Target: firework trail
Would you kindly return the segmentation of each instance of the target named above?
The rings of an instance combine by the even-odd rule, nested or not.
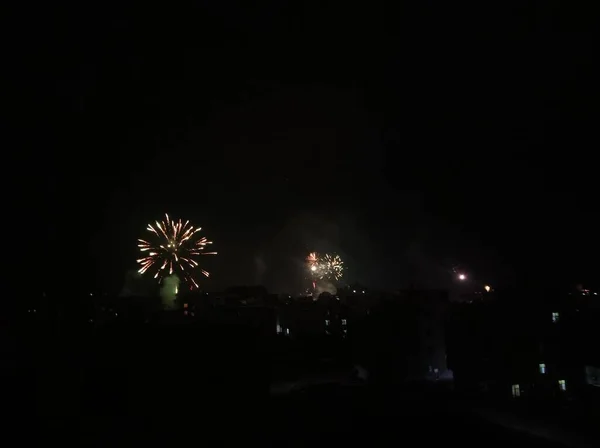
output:
[[[307,256],[306,260],[309,273],[313,280],[312,281],[313,290],[316,289],[316,279],[318,276],[319,264],[318,255],[316,252],[312,252]]]
[[[173,220],[165,213],[165,220],[148,225],[147,230],[152,234],[152,238],[147,240],[139,239],[138,247],[144,256],[136,261],[142,266],[138,271],[141,275],[149,271],[154,272],[154,278],[158,278],[160,283],[165,278],[175,273],[181,277],[186,283],[190,285],[190,289],[199,288],[194,276],[195,269],[200,264],[193,258],[202,255],[214,255],[218,252],[205,252],[206,246],[213,244],[204,237],[196,236],[201,229],[189,225],[189,221],[182,223],[181,219]],[[200,269],[201,273],[207,277],[210,275],[207,271]]]

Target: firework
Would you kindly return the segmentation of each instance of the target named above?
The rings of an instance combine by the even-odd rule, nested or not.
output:
[[[340,255],[332,255],[326,254],[323,258],[321,262],[322,268],[322,276],[321,278],[325,277],[330,278],[335,278],[335,280],[339,280],[343,275],[343,262],[339,256]]]
[[[311,276],[313,279],[313,284],[315,279],[332,279],[339,280],[343,275],[343,262],[339,256],[340,255],[335,255],[325,254],[322,258],[315,252],[311,252],[306,259],[308,268]]]
[[[318,261],[319,263],[318,254],[315,252],[310,252],[306,259],[308,267],[310,271],[315,272],[318,268]]]
[[[189,220],[182,224],[182,220],[173,220],[165,213],[165,220],[148,225],[147,230],[152,234],[152,238],[148,240],[138,239],[138,246],[144,256],[136,261],[142,266],[138,272],[143,274],[149,271],[154,272],[154,278],[158,278],[160,283],[165,277],[175,274],[179,275],[186,282],[190,285],[190,289],[199,288],[193,273],[200,264],[193,258],[203,255],[214,255],[218,252],[205,252],[206,247],[213,243],[205,237],[199,237],[198,232],[202,229],[189,225]],[[200,272],[207,277],[210,277],[208,272],[200,268]]]

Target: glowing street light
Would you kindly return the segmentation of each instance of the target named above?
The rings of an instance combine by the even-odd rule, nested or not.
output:
[[[484,288],[486,292],[490,292],[491,290],[491,286],[487,285],[485,285]]]
[[[458,279],[462,281],[466,280],[466,275],[464,274],[459,274]]]

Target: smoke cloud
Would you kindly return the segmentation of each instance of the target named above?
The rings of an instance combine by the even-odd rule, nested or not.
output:
[[[173,274],[173,275],[164,278],[160,291],[160,295],[162,303],[165,309],[172,309],[176,307],[176,302],[175,302],[179,288],[180,281],[177,275]]]
[[[328,281],[322,280],[321,280],[317,282],[316,287],[316,294],[318,297],[321,293],[326,292],[331,293],[329,294],[334,295],[337,293],[337,289],[334,284]]]
[[[148,283],[147,277],[146,277],[141,274],[136,270],[131,270],[126,273],[123,287],[119,293],[119,297],[131,297],[135,296],[142,297],[146,297],[150,295],[152,288]]]

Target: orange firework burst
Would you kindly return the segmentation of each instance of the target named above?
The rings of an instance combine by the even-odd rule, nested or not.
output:
[[[312,252],[307,256],[306,260],[310,268],[315,265],[318,264],[318,255],[316,252]]]
[[[196,236],[201,229],[189,225],[189,220],[182,224],[182,220],[173,220],[165,213],[165,221],[155,221],[155,225],[149,224],[147,230],[153,234],[152,239],[148,240],[139,239],[138,246],[145,256],[137,260],[141,267],[138,272],[143,274],[150,270],[155,271],[154,278],[158,278],[160,283],[164,277],[177,273],[190,285],[190,289],[198,288],[198,284],[194,278],[194,271],[199,265],[194,257],[202,255],[214,255],[218,252],[205,252],[206,246],[213,244],[204,237]],[[200,268],[200,272],[207,277],[210,277],[208,272]]]

